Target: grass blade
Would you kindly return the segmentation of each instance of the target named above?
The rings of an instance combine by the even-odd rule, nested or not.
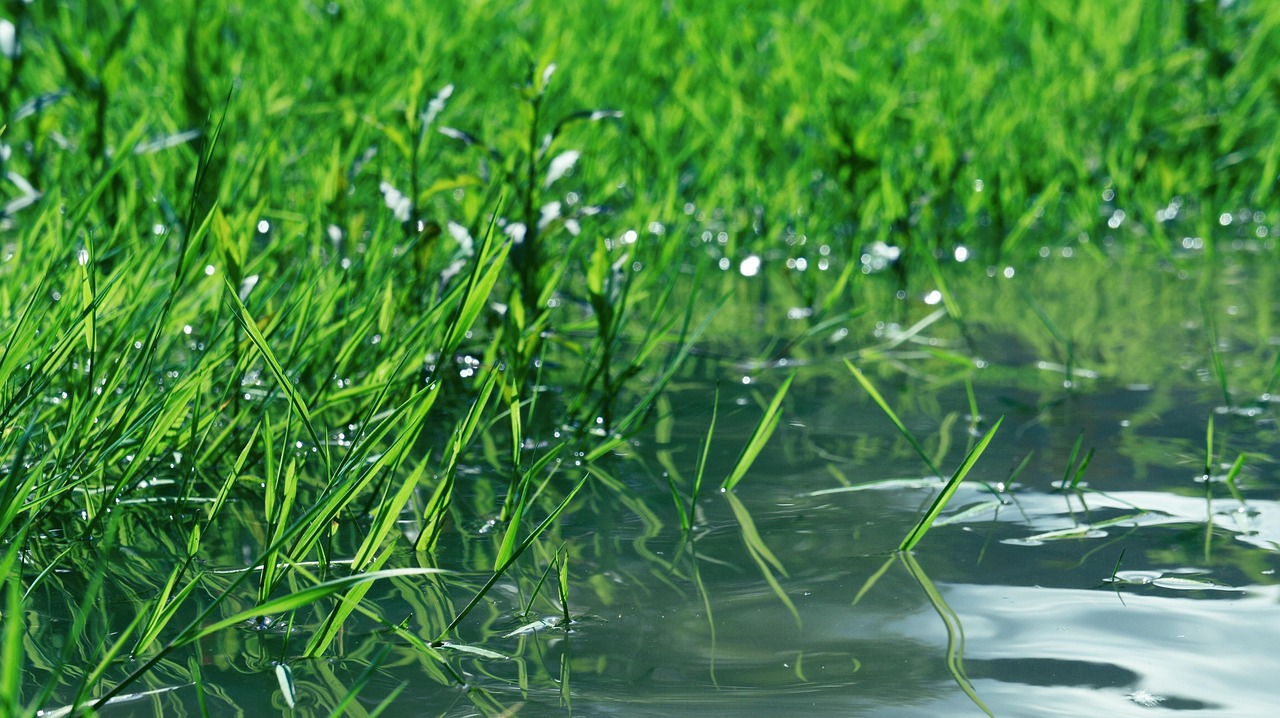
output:
[[[1003,422],[1003,415],[973,448],[965,458],[955,473],[943,488],[925,514],[899,545],[899,551],[908,552],[922,539],[952,497],[967,474],[984,451]]]
[[[935,476],[942,476],[942,472],[936,467],[921,444],[905,426],[867,377],[855,366],[850,361],[845,360],[846,365],[854,376],[875,402],[888,417],[902,435],[925,463]]]
[[[331,466],[327,441],[323,441],[312,419],[310,410],[301,394],[270,347],[244,303],[240,300],[238,287],[232,286],[229,279],[224,276],[224,282],[226,289],[226,302],[232,307],[235,318],[263,359],[279,386],[302,421],[304,428],[316,447],[321,449],[327,471]]]
[[[781,404],[796,375],[793,371],[783,382],[756,427],[752,435],[736,461],[733,470],[720,486],[723,491],[732,491],[754,462],[776,428],[781,418]]]

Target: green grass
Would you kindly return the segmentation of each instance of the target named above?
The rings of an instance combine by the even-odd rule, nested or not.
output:
[[[981,272],[1065,252],[1093,262],[1066,280],[1045,276],[1040,291],[1093,282],[1095,302],[1128,302],[1124,287],[1102,287],[1112,258],[1155,256],[1178,264],[1189,249],[1271,248],[1280,162],[1276,8],[1263,2],[1173,4],[904,2],[900,3],[598,3],[586,8],[486,2],[190,3],[9,3],[20,52],[0,59],[0,542],[5,580],[0,709],[11,715],[60,706],[81,713],[182,682],[198,686],[201,707],[227,701],[191,652],[241,622],[269,616],[301,631],[269,652],[281,664],[349,651],[375,665],[387,655],[341,644],[354,620],[396,637],[433,681],[466,686],[462,655],[484,654],[463,635],[500,580],[533,587],[526,613],[556,568],[556,609],[568,620],[578,549],[558,535],[557,520],[596,490],[651,523],[658,520],[602,464],[627,454],[691,362],[709,354],[744,359],[774,397],[722,486],[737,487],[796,396],[769,368],[793,360],[811,377],[841,372],[839,357],[890,368],[926,330],[943,335],[924,360],[940,384],[971,380],[974,334],[1003,326],[1075,370],[1087,362],[1118,381],[1143,372],[1145,335],[1118,336],[1086,302],[1001,313],[1007,291]],[[661,457],[683,534],[692,532],[717,414],[698,458]],[[1275,387],[1280,358],[1258,355],[1228,372],[1216,348],[1234,329],[1210,324],[1215,372],[1226,399]],[[751,556],[784,604],[782,564],[765,545],[742,501],[729,495]],[[368,597],[382,582],[421,597],[412,620],[385,614]],[[833,340],[908,312],[909,336],[854,345]],[[457,566],[436,565],[476,519],[494,528]],[[324,709],[346,710],[371,675],[328,681]],[[903,259],[881,274],[861,259],[873,241],[902,248]],[[947,312],[926,315],[891,296],[935,290]],[[490,716],[514,711],[478,688],[465,699]],[[900,547],[910,551],[945,505],[943,497]],[[109,597],[134,607],[123,615],[99,608]],[[1166,287],[1140,301],[1178,301]],[[923,459],[937,462],[893,419]]]

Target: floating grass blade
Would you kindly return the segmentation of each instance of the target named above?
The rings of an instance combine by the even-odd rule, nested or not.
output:
[[[776,428],[781,418],[781,404],[796,374],[794,372],[785,379],[767,408],[735,463],[733,469],[721,486],[722,491],[732,491],[750,468]]]
[[[963,480],[984,451],[1003,422],[1003,415],[973,448],[965,458],[955,473],[943,488],[925,514],[899,545],[899,551],[908,552],[922,539],[937,518],[945,508]]]

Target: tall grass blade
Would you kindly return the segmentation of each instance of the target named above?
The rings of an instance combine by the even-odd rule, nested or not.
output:
[[[1224,481],[1229,491],[1236,500],[1243,504],[1245,500],[1237,484],[1238,477],[1241,471],[1248,455],[1243,453],[1238,455],[1226,475]]]
[[[915,437],[905,426],[871,382],[859,369],[846,359],[845,363],[847,367],[862,386],[895,426],[901,434],[934,475],[941,477],[942,473],[935,465],[924,448]]]
[[[280,390],[284,393],[293,409],[299,416],[305,430],[316,447],[322,452],[327,472],[332,473],[329,455],[328,442],[324,441],[316,427],[306,402],[278,359],[239,296],[239,288],[232,285],[229,279],[224,276],[225,300],[233,309],[233,315],[263,359],[275,379]]]
[[[781,418],[781,404],[796,375],[794,372],[785,379],[759,421],[746,445],[737,459],[730,474],[721,485],[722,491],[731,492],[748,471],[775,430]]]
[[[681,512],[682,528],[687,532],[692,526],[692,522],[697,509],[697,503],[706,469],[709,452],[717,421],[719,401],[719,385],[717,385],[713,399],[711,418],[698,460],[696,465],[688,512]]]
[[[1003,422],[1003,415],[973,448],[965,458],[955,473],[943,488],[919,522],[907,535],[900,544],[899,551],[910,552],[924,536],[950,500],[967,474],[984,451]]]
[[[4,660],[0,664],[0,708],[5,715],[18,716],[25,713],[21,705],[21,695],[23,671],[25,664],[23,638],[26,623],[22,620],[23,610],[22,591],[18,576],[12,570],[20,542],[10,546],[0,567],[4,569],[5,580],[4,584],[5,604],[3,624],[0,634],[0,656]]]

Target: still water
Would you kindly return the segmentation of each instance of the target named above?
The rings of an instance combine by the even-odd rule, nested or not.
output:
[[[386,716],[982,716],[1170,715],[1269,716],[1280,701],[1280,580],[1280,492],[1274,375],[1279,309],[1266,281],[1237,267],[1206,292],[1198,274],[1166,267],[1109,270],[1112,286],[1051,266],[1019,287],[998,275],[952,286],[962,306],[973,307],[964,328],[931,317],[937,308],[911,298],[852,331],[851,339],[777,362],[749,364],[722,352],[700,356],[674,384],[651,427],[601,462],[556,529],[498,583],[440,651],[467,682],[460,688],[431,659],[370,618],[353,617],[330,659],[289,661],[297,705],[286,706],[274,662],[294,643],[283,624],[246,626],[219,634],[141,689],[166,691],[105,709],[104,716],[201,714],[184,663],[198,661],[213,715],[328,715],[352,686],[363,686],[346,714],[369,715],[390,695]],[[439,628],[488,580],[497,533],[478,508],[434,559],[449,575],[381,581],[369,597],[387,622]],[[862,367],[945,474],[954,471],[977,438],[1003,416],[1001,428],[939,520],[910,555],[894,551],[942,486],[846,369],[844,358]],[[779,429],[732,495],[718,489],[779,383],[796,370]],[[716,397],[719,417],[691,530],[682,532],[672,484],[686,503]],[[460,505],[490,506],[495,482],[481,461],[460,482]],[[558,598],[560,565],[567,575],[568,623]],[[585,470],[567,461],[559,479],[571,485]],[[411,567],[419,561],[406,550],[393,561]]]

